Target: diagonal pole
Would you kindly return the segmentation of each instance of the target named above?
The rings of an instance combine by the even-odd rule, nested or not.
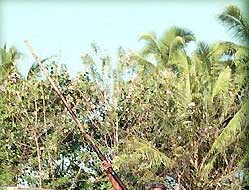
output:
[[[102,162],[105,161],[107,162],[107,160],[103,153],[100,151],[98,147],[93,140],[93,138],[86,132],[85,128],[82,124],[78,118],[76,114],[68,103],[66,99],[61,92],[53,80],[50,76],[48,71],[43,65],[40,58],[38,57],[33,49],[27,40],[24,43],[30,52],[34,60],[39,66],[49,81],[55,91],[62,101],[64,105],[70,114],[73,120],[80,130],[82,134],[85,139],[90,145],[93,149],[95,153],[96,153],[98,157]],[[121,180],[111,166],[108,169],[109,172],[115,180],[118,185],[123,189],[121,190],[127,190],[126,186],[123,184]]]

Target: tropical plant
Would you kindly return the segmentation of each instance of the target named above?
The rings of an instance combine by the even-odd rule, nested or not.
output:
[[[241,160],[245,154],[243,141],[248,138],[245,132],[248,126],[248,110],[249,104],[247,100],[248,62],[248,49],[246,45],[229,42],[218,42],[210,45],[200,41],[191,56],[185,52],[189,42],[194,42],[195,38],[192,32],[178,27],[172,27],[158,40],[155,34],[142,34],[139,39],[147,41],[144,48],[140,53],[126,51],[120,47],[117,64],[113,66],[110,57],[102,52],[96,45],[92,44],[92,52],[82,55],[84,71],[72,79],[66,68],[51,58],[45,59],[43,63],[82,122],[87,125],[87,132],[92,135],[106,155],[113,163],[114,167],[127,185],[129,189],[143,189],[146,184],[152,181],[160,181],[164,183],[170,178],[174,180],[174,185],[178,185],[187,189],[239,189],[241,185]],[[100,168],[100,163],[75,127],[59,99],[53,91],[37,65],[33,64],[26,77],[20,75],[15,64],[19,54],[13,47],[8,50],[5,46],[1,49],[0,84],[0,185],[8,185],[27,184],[31,186],[47,187],[58,189],[68,189],[72,188],[105,190],[111,186]],[[230,6],[218,17],[224,24],[231,24],[232,29],[238,31],[243,41],[248,34],[246,21],[237,7]]]
[[[228,29],[233,31],[234,33],[235,38],[243,44],[246,51],[246,56],[241,57],[240,63],[244,63],[242,69],[246,75],[246,81],[248,81],[249,72],[248,68],[249,56],[248,58],[249,53],[248,49],[249,41],[249,24],[248,19],[245,14],[243,14],[239,8],[237,6],[231,5],[232,6],[227,6],[225,10],[219,15],[219,19],[224,25],[228,27]],[[245,142],[244,146],[246,150],[247,154],[246,152],[245,158],[243,162],[244,168],[245,182],[245,186],[249,184],[247,179],[249,175],[248,164],[249,147],[248,142],[248,128],[245,132],[244,136],[245,136],[244,142]],[[244,90],[246,95],[248,92],[248,85],[245,84]]]

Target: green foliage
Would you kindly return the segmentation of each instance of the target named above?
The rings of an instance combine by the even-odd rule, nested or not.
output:
[[[154,179],[156,179],[156,172],[159,168],[163,166],[168,169],[172,168],[174,161],[172,160],[168,157],[162,152],[161,152],[146,141],[139,140],[135,138],[130,138],[125,141],[123,152],[125,152],[119,155],[120,156],[115,157],[113,161],[115,168],[119,169],[120,173],[125,173],[127,172],[127,168],[132,168],[130,172],[130,175],[132,175],[134,179],[136,176],[140,176],[142,178],[138,179],[137,184],[146,182],[149,178]],[[128,177],[131,178],[131,176]]]
[[[83,55],[82,59],[85,70],[72,79],[66,68],[60,65],[51,58],[45,59],[43,63],[48,69],[50,75],[62,91],[67,100],[82,122],[87,126],[86,130],[97,141],[100,148],[113,162],[114,167],[129,189],[142,189],[148,183],[152,181],[163,181],[170,175],[186,189],[237,189],[242,185],[238,175],[242,172],[241,165],[246,163],[245,151],[243,145],[243,141],[248,138],[244,132],[248,129],[248,102],[246,98],[248,74],[248,47],[229,42],[220,42],[210,45],[203,42],[198,43],[196,49],[191,56],[185,52],[189,42],[196,41],[192,31],[177,27],[172,27],[159,38],[154,34],[142,34],[139,39],[147,42],[142,52],[127,52],[123,49],[119,48],[118,61],[114,67],[109,56],[102,52],[96,45],[92,44],[92,52]],[[110,188],[110,183],[100,167],[100,163],[73,123],[66,110],[37,65],[32,65],[27,77],[21,77],[15,65],[19,54],[13,47],[8,50],[5,46],[1,49],[0,84],[0,185],[15,185],[23,183],[33,186],[60,189],[70,189],[73,185],[80,189],[89,189],[104,190]],[[246,26],[239,10],[235,7],[228,7],[218,18],[245,36]]]
[[[15,174],[13,170],[12,172],[11,166],[5,165],[1,165],[0,174],[0,179],[1,185],[5,186],[10,185],[14,184],[13,183],[14,177],[15,179]]]
[[[231,78],[231,70],[228,66],[224,71],[221,72],[216,82],[215,83],[213,88],[211,100],[213,101],[214,97],[220,93],[223,92],[227,93],[228,92],[227,89],[228,89]]]
[[[220,17],[218,17],[221,22],[228,26],[228,28],[234,30],[235,34],[235,36],[238,36],[243,39],[247,41],[248,41],[249,30],[249,26],[247,21],[243,14],[242,14],[240,10],[237,6],[231,5],[229,6],[227,6],[223,13],[218,16]]]

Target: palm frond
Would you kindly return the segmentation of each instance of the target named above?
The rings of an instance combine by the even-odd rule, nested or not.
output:
[[[223,130],[221,134],[219,136],[215,141],[212,146],[210,150],[210,153],[219,152],[221,152],[225,150],[229,145],[235,141],[242,130],[245,123],[246,122],[247,122],[249,114],[248,115],[249,101],[246,101],[240,109],[234,116],[228,124]]]
[[[40,69],[39,65],[38,65],[34,63],[34,65],[33,63],[29,70],[27,75],[27,79],[30,80],[32,78],[37,77],[40,71]]]
[[[220,73],[218,78],[214,85],[212,92],[211,99],[212,102],[214,98],[214,97],[218,95],[221,92],[227,92],[229,85],[229,83],[231,79],[231,69],[228,67],[226,67],[226,69]]]
[[[222,130],[221,134],[217,137],[207,155],[205,160],[209,158],[210,158],[208,162],[207,163],[202,165],[201,170],[202,176],[206,176],[207,177],[209,173],[210,173],[214,166],[214,164],[218,154],[224,151],[234,142],[238,139],[240,135],[243,130],[243,127],[246,126],[246,122],[248,121],[249,117],[248,108],[249,110],[249,101],[247,100],[240,109],[234,116],[224,129]]]
[[[40,69],[39,65],[38,65],[34,63],[30,68],[28,72],[27,77],[28,80],[32,78],[38,77],[41,70]],[[53,57],[54,56],[49,56],[51,57],[48,57],[42,60],[41,63],[43,63],[47,61]]]
[[[197,45],[197,47],[195,53],[202,61],[206,61],[210,56],[211,52],[211,48],[210,47],[207,43],[203,42],[199,42]]]
[[[20,56],[20,53],[15,49],[17,48],[12,47],[8,49],[7,48],[5,43],[4,48],[2,48],[1,47],[0,52],[1,50],[0,55],[1,53],[0,57],[0,77],[3,78],[6,76],[7,76],[12,73],[16,73],[15,72],[19,74],[17,70],[17,68],[15,62]]]
[[[212,170],[217,157],[217,155],[214,155],[207,164],[203,165],[202,166],[200,172],[200,177],[203,179],[208,179],[208,176],[211,171]]]
[[[144,169],[144,163],[148,169],[151,168],[156,168],[160,166],[162,163],[166,168],[170,168],[173,166],[174,162],[173,160],[157,149],[148,142],[144,140],[133,137],[133,138],[127,140],[125,148],[122,154],[114,160],[114,165],[118,168],[125,164],[125,163],[129,163],[135,166],[140,167],[138,166],[143,166],[143,167],[139,169]]]
[[[142,34],[139,36],[139,40],[145,40],[147,43],[145,47],[142,52],[143,55],[147,55],[151,53],[161,54],[161,49],[156,38],[156,35],[152,33],[148,33],[146,34]]]
[[[232,42],[218,42],[213,45],[212,51],[212,55],[215,59],[219,61],[222,57],[222,56],[226,55],[231,56],[237,55],[236,54],[240,49],[244,49],[244,47],[239,45]]]
[[[179,36],[180,37],[183,39],[184,43],[188,43],[195,40],[195,37],[193,33],[189,30],[183,28],[177,27],[176,26],[169,29],[169,30],[165,32],[161,39],[161,41],[168,45],[169,46],[175,39],[175,38]]]
[[[237,6],[231,5],[227,7],[226,8],[223,13],[221,13],[218,17],[218,18],[223,24],[227,26],[229,30],[233,30],[235,32],[235,36],[238,36],[243,38],[243,40],[247,40],[248,42],[249,30],[249,26],[242,14],[240,10]]]
[[[199,42],[197,45],[197,47],[194,53],[194,59],[196,64],[197,62],[197,69],[204,73],[210,73],[211,69],[211,58],[210,60],[211,53],[211,49],[209,45],[207,43],[203,42]]]
[[[140,67],[141,65],[143,69],[148,70],[153,70],[153,72],[156,68],[155,65],[139,54],[135,52],[132,52],[131,57],[133,60],[138,61],[136,62]]]

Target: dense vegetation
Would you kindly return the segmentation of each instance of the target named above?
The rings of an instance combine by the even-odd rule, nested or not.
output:
[[[50,73],[83,123],[88,126],[87,130],[95,139],[103,151],[112,162],[116,170],[130,189],[141,189],[150,181],[160,181],[164,182],[166,178],[172,177],[180,184],[187,189],[201,190],[222,189],[241,189],[243,183],[246,184],[248,153],[247,135],[249,117],[248,86],[249,61],[248,56],[248,48],[249,24],[238,8],[234,6],[228,6],[219,16],[219,20],[232,30],[240,43],[225,42],[221,41],[213,44],[198,42],[192,32],[186,29],[178,27],[173,27],[168,30],[159,38],[154,34],[144,34],[139,38],[147,42],[142,52],[128,52],[120,47],[119,54],[119,61],[113,67],[109,55],[104,55],[96,45],[92,45],[92,52],[81,56],[85,70],[72,79],[65,67],[60,65],[51,58],[43,61]],[[0,184],[4,186],[14,186],[18,184],[26,184],[33,186],[61,189],[69,189],[74,186],[83,189],[92,189],[101,190],[111,188],[108,180],[100,167],[100,163],[73,123],[67,112],[36,64],[32,66],[26,77],[22,76],[17,69],[16,62],[21,55],[15,48],[2,47],[1,51],[0,82]],[[198,45],[191,55],[186,54],[186,49],[189,43],[195,41]]]

